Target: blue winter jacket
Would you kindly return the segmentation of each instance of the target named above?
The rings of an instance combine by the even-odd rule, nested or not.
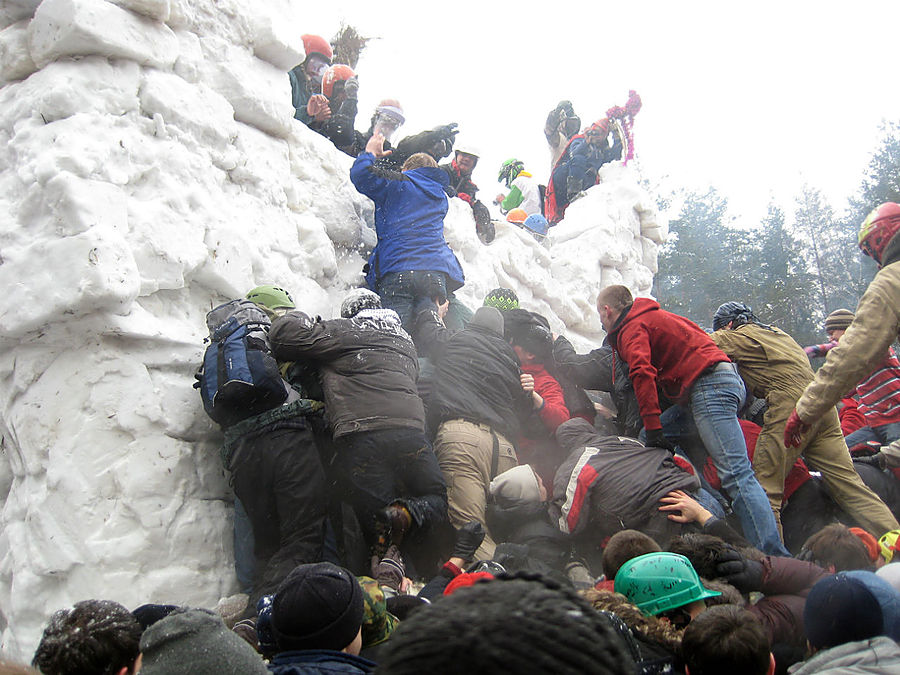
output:
[[[287,651],[276,655],[268,667],[269,671],[277,675],[365,675],[374,671],[376,664],[368,659],[338,651],[318,650]]]
[[[437,271],[447,274],[447,290],[452,292],[464,284],[464,274],[459,262],[443,237],[444,219],[448,210],[448,199],[444,188],[448,183],[447,174],[437,167],[424,167],[400,173],[374,168],[375,156],[364,151],[356,159],[350,171],[351,180],[358,191],[372,199],[375,204],[375,223],[378,242],[369,259],[369,269],[366,279],[370,288],[377,291],[377,282],[386,274],[394,272],[421,271]]]

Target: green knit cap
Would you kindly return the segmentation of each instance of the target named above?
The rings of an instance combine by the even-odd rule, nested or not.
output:
[[[485,296],[483,304],[485,306],[494,307],[501,311],[506,311],[519,308],[519,300],[517,294],[511,289],[501,287],[492,290]]]

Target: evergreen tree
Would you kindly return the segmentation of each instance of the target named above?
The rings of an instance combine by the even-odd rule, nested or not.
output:
[[[657,296],[665,309],[686,316],[702,326],[709,326],[715,309],[732,294],[735,284],[732,246],[735,242],[732,230],[728,227],[727,200],[710,187],[705,193],[687,192],[678,218],[669,222],[672,235],[659,256],[658,289]]]
[[[783,211],[771,203],[758,233],[760,240],[755,277],[752,281],[755,299],[751,304],[755,312],[764,323],[771,323],[786,331],[802,345],[817,343],[821,338],[818,321],[821,313],[813,310],[811,299],[813,294],[811,275],[806,271],[799,245],[787,229]]]

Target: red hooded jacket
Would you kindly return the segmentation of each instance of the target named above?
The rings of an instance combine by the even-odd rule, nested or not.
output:
[[[612,347],[629,366],[629,371],[645,428],[649,431],[662,428],[659,417],[661,412],[657,392],[657,385],[669,399],[678,403],[686,402],[692,385],[698,377],[715,364],[731,361],[701,328],[684,317],[662,310],[657,301],[647,298],[637,298],[630,307],[625,309],[609,333],[608,339]]]

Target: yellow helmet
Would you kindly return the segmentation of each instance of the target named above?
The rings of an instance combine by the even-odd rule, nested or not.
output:
[[[878,541],[881,555],[887,563],[891,563],[895,553],[900,552],[900,529],[896,529],[888,532],[881,536]],[[900,561],[900,556],[897,560]]]

